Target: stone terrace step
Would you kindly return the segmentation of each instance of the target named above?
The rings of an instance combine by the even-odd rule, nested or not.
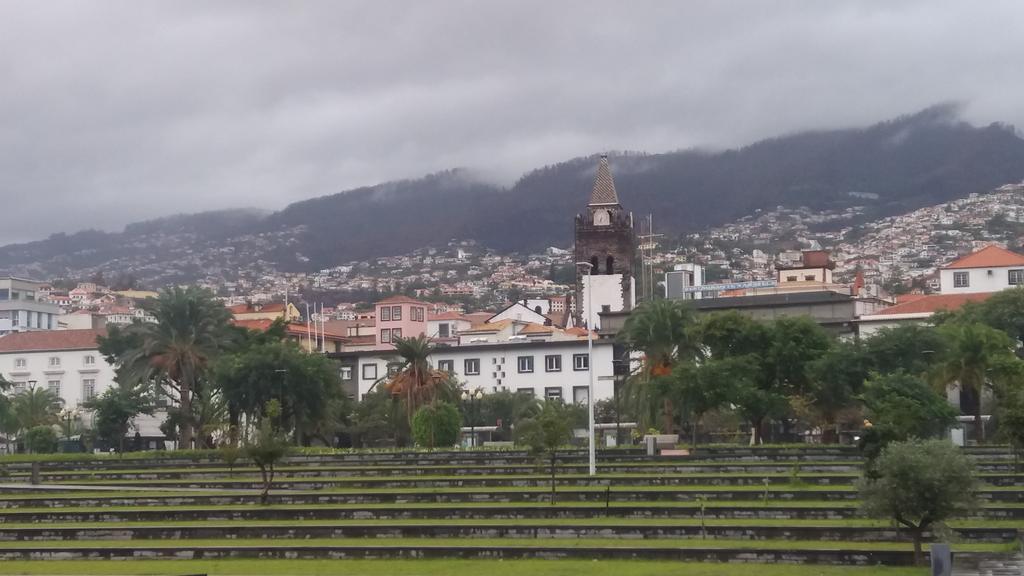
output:
[[[23,541],[56,540],[71,542],[81,540],[157,540],[212,539],[409,538],[493,538],[542,539],[616,538],[627,539],[694,539],[836,541],[879,542],[911,542],[906,534],[885,527],[801,526],[746,526],[742,524],[701,526],[692,523],[677,525],[593,525],[568,523],[535,525],[502,523],[470,524],[449,523],[422,525],[375,523],[369,524],[307,524],[287,526],[261,526],[215,523],[198,526],[168,526],[164,525],[108,527],[50,527],[42,526],[15,528],[0,527],[0,541]],[[962,528],[955,531],[959,538],[969,542],[1001,543],[1014,542],[1018,531],[1010,528]]]
[[[334,546],[300,545],[280,545],[252,546],[248,545],[148,547],[144,546],[95,548],[78,546],[55,548],[25,546],[0,549],[0,559],[10,560],[81,559],[151,559],[162,558],[185,559],[255,558],[317,559],[374,558],[469,558],[492,559],[535,558],[634,559],[718,562],[801,563],[848,565],[910,565],[914,559],[911,551],[856,549],[758,549],[651,547],[585,547],[525,546],[377,545],[348,543]]]

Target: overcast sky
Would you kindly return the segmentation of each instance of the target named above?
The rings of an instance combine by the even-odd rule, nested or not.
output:
[[[962,101],[964,118],[980,124],[1003,120],[1024,128],[1024,2],[840,1],[511,1],[160,1],[0,1],[0,243],[41,238],[52,232],[96,228],[116,230],[133,221],[174,213],[243,206],[278,208],[292,201],[453,167],[469,167],[508,182],[529,168],[610,149],[658,152],[696,146],[727,147],[802,129],[862,125],[946,101]]]

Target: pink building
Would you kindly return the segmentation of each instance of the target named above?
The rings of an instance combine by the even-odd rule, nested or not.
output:
[[[428,304],[405,296],[395,296],[375,303],[377,336],[377,348],[394,348],[392,343],[395,338],[407,338],[427,334],[428,328],[427,314]]]

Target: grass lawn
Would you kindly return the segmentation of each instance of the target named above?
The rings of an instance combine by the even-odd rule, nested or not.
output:
[[[114,529],[140,527],[159,527],[163,528],[215,526],[228,528],[235,527],[268,527],[371,526],[375,525],[390,526],[570,526],[700,526],[700,520],[696,518],[642,518],[593,517],[577,519],[543,518],[531,519],[386,519],[382,520],[368,519],[312,520],[298,519],[276,520],[231,520],[159,521],[100,522],[0,523],[0,531],[28,528]],[[817,527],[826,528],[845,527],[888,528],[892,526],[890,521],[863,518],[849,519],[817,519],[805,520],[742,518],[738,519],[705,519],[705,526],[756,527]],[[949,525],[954,528],[1004,528],[1024,530],[1024,520],[965,519],[949,521]]]
[[[0,574],[49,575],[171,575],[186,574],[232,575],[359,576],[563,576],[569,574],[585,574],[592,576],[924,576],[928,570],[921,568],[850,567],[747,564],[719,564],[652,561],[506,560],[254,560],[108,561],[7,561],[0,563]]]
[[[15,541],[0,541],[0,549],[15,548],[21,549],[86,548],[145,548],[225,546],[234,548],[248,546],[268,547],[317,546],[355,547],[366,546],[454,546],[480,548],[507,547],[530,548],[534,547],[577,548],[667,548],[679,549],[704,548],[749,550],[754,549],[787,550],[849,550],[908,551],[912,549],[910,542],[867,542],[800,540],[785,541],[781,540],[677,539],[634,540],[597,538],[561,539],[445,538],[361,538],[284,540],[280,539],[241,539],[120,540],[34,541],[21,542]],[[1008,552],[1016,549],[1016,544],[961,543],[952,545],[955,551],[992,552]]]

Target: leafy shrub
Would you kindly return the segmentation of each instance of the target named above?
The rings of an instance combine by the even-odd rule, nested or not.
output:
[[[412,425],[413,437],[417,445],[432,448],[439,446],[452,446],[457,442],[461,426],[461,417],[457,408],[447,403],[437,403],[439,404],[423,406],[414,414]]]
[[[57,452],[58,440],[57,435],[51,426],[36,426],[27,431],[24,437],[25,448],[30,452],[40,454],[51,454]]]

